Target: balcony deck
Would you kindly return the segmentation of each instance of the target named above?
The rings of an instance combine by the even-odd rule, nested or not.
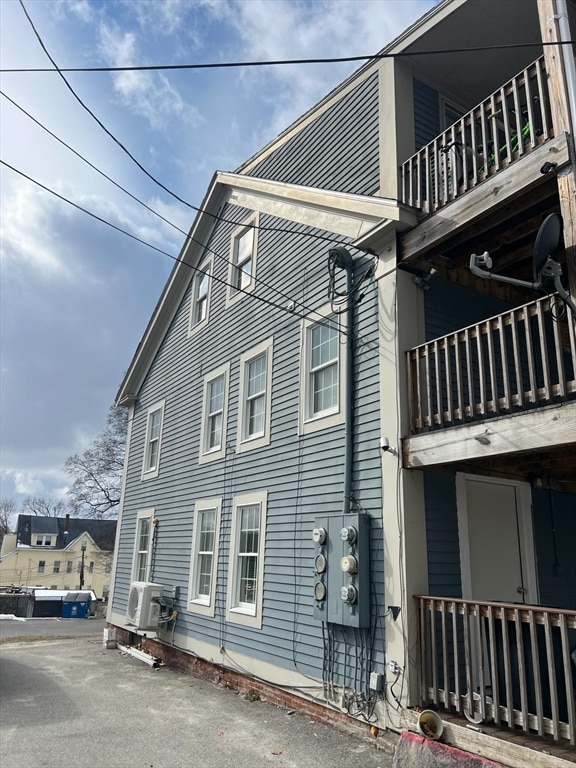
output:
[[[544,60],[542,56],[505,84],[416,153],[401,166],[401,200],[404,204],[420,209],[423,217],[430,215],[532,152],[554,136]]]

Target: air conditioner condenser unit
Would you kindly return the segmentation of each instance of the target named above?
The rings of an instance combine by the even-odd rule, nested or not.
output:
[[[161,608],[159,600],[162,598],[163,590],[163,585],[149,582],[132,582],[130,588],[126,618],[126,623],[138,630],[150,630],[158,628]]]

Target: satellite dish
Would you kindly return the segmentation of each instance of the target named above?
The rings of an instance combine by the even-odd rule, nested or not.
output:
[[[563,230],[563,222],[560,214],[554,213],[548,215],[542,223],[536,237],[533,258],[533,271],[534,283],[510,277],[494,274],[488,270],[492,268],[492,260],[488,252],[479,255],[471,254],[469,269],[478,277],[491,279],[523,287],[531,288],[537,292],[548,292],[555,290],[576,318],[576,304],[564,288],[561,281],[562,271],[561,265],[555,260]]]
[[[542,271],[546,265],[548,258],[555,260],[562,234],[563,226],[562,217],[557,213],[553,213],[546,217],[541,225],[537,234],[534,248],[533,261],[533,274],[535,284],[539,281]]]

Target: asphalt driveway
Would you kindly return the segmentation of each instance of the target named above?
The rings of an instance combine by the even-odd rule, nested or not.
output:
[[[0,748],[2,768],[216,768],[390,768],[393,759],[376,746],[314,722],[306,716],[280,709],[260,701],[251,702],[231,691],[169,668],[154,669],[131,657],[103,648],[101,624],[98,620],[68,620],[52,625],[65,635],[77,630],[69,622],[82,622],[77,631],[89,633],[70,639],[54,636],[44,640],[51,626],[42,621],[21,623],[0,621]],[[15,643],[13,638],[29,632],[37,637]]]

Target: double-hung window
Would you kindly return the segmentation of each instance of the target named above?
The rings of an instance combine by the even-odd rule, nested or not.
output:
[[[149,581],[150,564],[153,535],[153,526],[152,522],[154,513],[154,509],[148,509],[138,512],[137,517],[135,547],[133,567],[133,581]]]
[[[45,570],[46,561],[42,560],[40,560],[38,564],[38,573],[44,574]]]
[[[72,573],[73,569],[73,561],[69,560],[68,559],[66,566],[66,573],[68,574]]]
[[[160,453],[165,401],[162,401],[148,408],[147,417],[147,423],[143,463],[142,476],[143,480],[157,477],[159,472]]]
[[[341,342],[337,317],[331,314],[329,308],[324,308],[303,321],[303,339],[301,364],[300,417],[300,433],[303,434],[342,423],[344,417],[342,405],[344,401],[344,375],[346,348]]]
[[[204,382],[204,398],[201,431],[200,463],[222,458],[225,454],[226,438],[227,404],[229,369],[229,364],[225,364],[206,376]]]
[[[53,573],[55,574],[59,574],[60,572],[60,562],[59,560],[55,560],[53,564]]]
[[[264,548],[266,524],[267,492],[261,491],[235,497],[233,500],[231,541],[229,558],[227,620],[257,628],[262,627],[262,608]]]
[[[215,595],[221,503],[221,498],[196,501],[195,508],[189,595],[190,609],[191,611],[214,617],[215,605]]]
[[[270,444],[270,423],[271,401],[272,369],[273,345],[272,339],[269,339],[243,354],[240,359],[240,395],[239,418],[237,437],[237,451],[241,452]]]
[[[228,279],[227,304],[231,304],[242,297],[245,293],[253,289],[256,271],[257,241],[257,234],[258,216],[256,215],[234,231],[231,241],[230,264]]]
[[[213,266],[211,261],[206,261],[198,270],[194,276],[192,287],[191,310],[189,329],[189,334],[192,334],[205,324],[208,320],[210,295],[211,273]]]

